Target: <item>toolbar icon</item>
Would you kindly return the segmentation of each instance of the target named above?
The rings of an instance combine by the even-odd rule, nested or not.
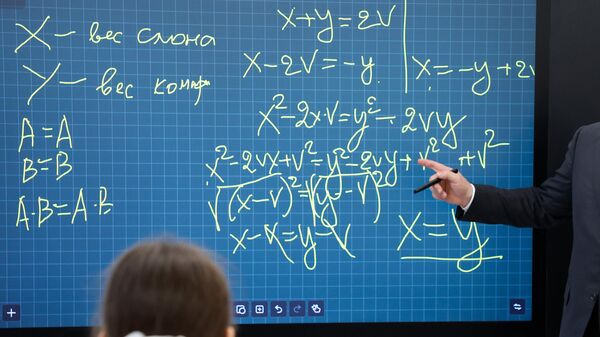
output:
[[[272,301],[271,304],[271,316],[274,317],[282,317],[286,316],[287,312],[287,303],[284,301]]]
[[[265,301],[255,301],[257,302],[252,302],[252,316],[257,317],[266,317],[267,315],[267,302]]]
[[[523,299],[511,299],[510,302],[510,314],[515,315],[524,315],[526,311],[525,300]]]
[[[234,302],[234,316],[237,317],[247,317],[249,314],[249,303],[247,302]]]
[[[324,301],[320,300],[321,301],[309,301],[307,306],[308,310],[308,315],[311,316],[323,316],[324,314]]]
[[[16,304],[6,304],[2,306],[2,313],[3,321],[19,321],[20,319],[20,305]]]
[[[306,314],[306,309],[305,302],[303,301],[290,301],[289,304],[289,308],[290,316],[298,317],[301,316],[305,316]]]

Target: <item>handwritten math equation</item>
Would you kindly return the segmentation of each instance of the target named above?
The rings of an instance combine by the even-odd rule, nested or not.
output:
[[[180,33],[167,35],[153,31],[150,27],[139,28],[135,36],[135,43],[139,45],[165,45],[183,47],[210,48],[216,45],[215,36],[198,34],[194,35]],[[144,86],[152,88],[152,94],[156,96],[172,95],[182,91],[194,93],[193,106],[199,105],[205,87],[211,87],[211,81],[198,74],[198,76],[178,79],[156,77],[153,82]],[[116,67],[109,67],[104,70],[102,75],[95,81],[94,86],[99,95],[110,98],[117,97],[127,100],[135,99],[136,84],[130,81],[124,80]],[[47,84],[53,81],[62,85],[78,85],[88,81],[87,77],[63,79],[60,75],[60,70],[62,63],[58,62],[50,73],[44,74],[25,63],[21,67],[39,79],[39,86],[32,91],[27,100],[27,105],[30,106],[33,99]],[[115,46],[122,46],[125,33],[101,27],[99,22],[94,21],[89,26],[89,31],[85,33],[89,44],[99,46],[109,44]],[[16,22],[16,26],[26,33],[26,37],[14,50],[15,54],[32,43],[38,43],[44,46],[48,51],[52,51],[52,46],[40,36],[51,17],[47,15],[37,28],[30,28]],[[76,31],[53,33],[54,39],[63,39],[71,37],[79,32]]]
[[[35,180],[43,175],[51,175],[58,182],[68,179],[75,169],[68,152],[73,149],[74,142],[67,114],[63,114],[55,125],[36,125],[28,112],[24,112],[21,120],[18,152],[22,161],[20,179],[22,185],[31,186]],[[71,225],[78,221],[87,222],[89,212],[101,217],[110,214],[114,206],[109,197],[109,189],[105,186],[98,186],[97,190],[89,191],[81,188],[73,201],[51,200],[43,196],[35,196],[21,195],[17,202],[16,227],[24,227],[28,232],[33,228],[40,228],[50,222],[55,217],[69,217]],[[26,105],[29,109],[37,98],[49,84],[61,86],[84,86],[88,83],[94,82],[92,86],[99,97],[110,99],[136,100],[137,83],[125,80],[116,67],[107,67],[96,80],[87,76],[75,77],[61,74],[62,61],[54,64],[33,65],[24,63],[20,65],[23,72],[30,75],[36,84],[27,97]],[[48,54],[54,50],[48,35],[54,41],[73,38],[79,34],[85,34],[90,46],[100,46],[105,45],[122,46],[125,36],[123,32],[104,27],[97,21],[91,22],[86,32],[79,32],[75,30],[47,33],[47,27],[52,18],[46,15],[39,25],[29,27],[16,21],[15,25],[22,38],[12,51],[17,55],[33,44],[40,45]],[[148,27],[142,27],[134,34],[136,44],[149,46],[162,45],[202,48],[214,47],[216,43],[214,36],[207,34],[163,34]],[[182,91],[192,93],[194,107],[200,103],[205,88],[211,86],[211,81],[199,76],[176,79],[157,76],[153,82],[144,86],[152,88],[152,94],[157,97],[175,94]],[[32,158],[34,149],[41,148],[56,152],[49,156]],[[52,69],[45,72],[39,69]]]
[[[59,75],[62,63],[58,62],[50,72],[46,73],[36,70],[30,65],[22,64],[22,69],[36,78],[39,83],[31,92],[26,101],[27,110],[21,113],[19,129],[20,129],[17,152],[21,161],[19,176],[20,184],[24,187],[30,187],[39,179],[43,177],[55,180],[59,185],[73,175],[75,167],[70,155],[75,143],[72,130],[67,112],[56,117],[54,123],[38,123],[29,109],[34,99],[48,84],[54,81],[60,85],[73,86],[87,82],[87,77],[75,78],[64,78]],[[16,228],[23,228],[28,232],[35,228],[40,229],[50,223],[56,218],[67,218],[71,224],[80,223],[87,223],[88,217],[93,215],[101,217],[106,216],[112,211],[114,205],[110,200],[109,189],[104,185],[96,188],[79,187],[77,193],[70,198],[53,199],[44,195],[28,195],[25,191],[16,201]],[[16,55],[32,43],[38,43],[44,46],[48,52],[52,52],[52,46],[42,38],[41,32],[51,17],[47,16],[37,28],[31,28],[19,23],[14,24],[27,34],[25,39],[13,50]],[[52,34],[56,38],[67,38],[76,32],[72,31]],[[42,150],[46,155],[42,156],[38,155],[41,151],[33,151]]]
[[[500,254],[488,254],[486,247],[493,238],[483,235],[477,222],[459,224],[451,211],[447,223],[439,223],[424,209],[410,214],[400,208],[397,196],[406,177],[410,177],[419,159],[433,158],[437,154],[450,154],[459,167],[486,170],[495,156],[510,149],[511,143],[505,130],[480,125],[468,113],[439,106],[434,109],[409,100],[409,92],[434,92],[440,79],[459,79],[460,86],[452,90],[477,99],[485,99],[500,88],[501,79],[533,81],[536,67],[524,57],[512,57],[492,62],[483,57],[456,64],[446,55],[434,56],[410,51],[407,36],[410,21],[408,0],[389,6],[376,5],[371,9],[359,9],[352,15],[341,15],[327,8],[280,7],[268,14],[276,25],[277,38],[292,39],[300,33],[311,38],[311,46],[300,51],[289,48],[239,50],[237,79],[249,90],[257,78],[318,79],[334,76],[342,77],[367,98],[362,101],[349,100],[347,96],[334,97],[325,101],[299,97],[293,89],[275,89],[248,112],[244,127],[253,129],[246,148],[218,139],[207,160],[198,164],[204,172],[200,187],[211,196],[203,202],[217,235],[229,240],[233,256],[266,246],[280,261],[299,265],[308,270],[317,270],[325,250],[335,249],[349,262],[362,257],[353,244],[354,233],[363,226],[395,226],[402,231],[392,246],[380,248],[394,251],[400,260],[454,263],[458,272],[469,273],[477,270],[485,263],[504,259]],[[42,177],[70,186],[77,167],[71,154],[78,141],[72,114],[66,111],[43,123],[34,118],[30,110],[50,86],[61,88],[80,87],[94,92],[94,98],[132,102],[139,98],[142,90],[157,100],[172,95],[184,98],[192,110],[203,102],[203,93],[228,89],[215,74],[162,74],[140,77],[113,66],[104,67],[97,73],[76,75],[64,71],[67,63],[63,61],[19,61],[18,73],[31,79],[32,87],[26,99],[26,111],[21,112],[17,153],[20,161],[19,183],[28,188]],[[49,31],[53,17],[45,16],[36,24],[27,25],[16,22],[18,41],[13,51],[17,56],[33,44],[52,54],[60,41],[84,36],[87,48],[173,48],[191,53],[218,50],[222,38],[212,32],[164,32],[149,25],[121,31],[99,21],[86,22],[82,30]],[[74,196],[58,200],[49,196],[21,194],[15,202],[16,227],[27,231],[48,226],[55,218],[66,217],[71,224],[87,222],[89,216],[106,217],[118,211],[111,200],[110,186],[76,187]],[[349,38],[346,30],[357,36],[385,30],[398,41],[402,54],[397,58],[384,58],[375,50],[362,53],[332,51],[334,45]],[[383,81],[389,86],[390,79],[395,79],[402,108],[391,110],[377,90]],[[450,242],[457,247],[449,253],[435,252],[420,254],[413,248],[428,242]],[[397,139],[419,139],[412,147],[390,146],[384,141],[373,147],[381,131]],[[468,129],[478,141],[463,144],[461,134]],[[252,141],[270,142],[269,150],[255,150]],[[280,149],[275,144],[293,139],[296,146]],[[400,73],[386,74],[390,69],[400,69]],[[334,139],[321,139],[330,133]]]
[[[387,214],[396,214],[395,223],[404,231],[392,249],[399,253],[399,259],[453,263],[459,272],[468,273],[478,270],[485,262],[504,259],[502,255],[486,254],[486,247],[492,238],[483,236],[477,223],[458,224],[453,211],[449,213],[450,223],[431,222],[424,209],[416,214],[403,214],[398,205],[389,201],[398,190],[403,176],[410,174],[418,159],[425,159],[442,151],[453,154],[460,167],[475,167],[485,171],[491,156],[510,147],[510,142],[493,128],[482,128],[477,138],[483,140],[472,148],[461,145],[460,135],[463,127],[472,128],[473,122],[468,115],[457,111],[425,111],[409,103],[401,111],[386,111],[375,92],[360,104],[333,98],[327,102],[299,99],[285,91],[273,92],[271,101],[255,111],[253,127],[255,139],[274,143],[304,137],[303,144],[295,150],[256,151],[251,148],[233,148],[224,142],[214,148],[214,160],[204,163],[207,178],[205,187],[214,189],[214,199],[206,201],[217,232],[229,237],[233,254],[243,254],[248,250],[268,248],[282,260],[292,264],[301,264],[308,270],[317,269],[321,257],[334,245],[349,262],[361,257],[352,244],[353,233],[358,226],[377,226]],[[278,10],[273,14],[279,21],[281,35],[304,29],[314,32],[318,47],[307,51],[278,54],[273,52],[256,50],[243,53],[243,80],[262,76],[287,78],[321,76],[331,71],[355,78],[367,90],[377,87],[380,82],[377,77],[378,55],[330,54],[326,48],[340,38],[340,31],[352,29],[358,32],[379,29],[398,29],[403,32],[404,58],[404,94],[409,92],[409,85],[432,92],[436,79],[458,77],[470,84],[461,89],[481,98],[494,90],[494,78],[512,78],[518,80],[530,80],[535,77],[535,66],[521,59],[508,59],[500,64],[493,64],[484,59],[478,59],[469,64],[452,64],[415,54],[411,55],[406,48],[407,2],[403,7],[395,5],[373,11],[360,10],[353,16],[339,16],[327,9],[300,10],[296,7]],[[383,130],[398,137],[425,138],[424,146],[412,149],[390,148],[373,151],[367,143]],[[415,254],[420,250],[413,248],[430,241],[449,242],[459,247],[453,255]],[[337,136],[325,141],[307,135],[310,131],[323,135],[329,132]]]
[[[404,10],[402,16],[396,15],[398,6],[393,4],[389,9],[370,11],[366,9],[359,10],[355,16],[336,16],[330,9],[323,10],[315,9],[301,13],[294,7],[288,10],[277,9],[277,16],[281,25],[281,31],[289,31],[299,29],[316,29],[315,39],[322,45],[333,44],[337,30],[354,29],[359,32],[377,29],[392,29],[394,24],[399,25],[403,35],[402,40],[404,47],[404,88],[406,94],[409,90],[409,66],[414,66],[415,70],[413,79],[416,85],[425,80],[460,76],[463,79],[472,79],[470,90],[474,95],[483,96],[491,92],[494,78],[517,78],[523,80],[535,77],[535,67],[522,59],[508,60],[501,64],[492,64],[485,59],[475,60],[470,64],[454,65],[419,55],[410,55],[406,45],[407,17],[408,4],[404,0]],[[379,82],[373,75],[378,62],[374,55],[361,55],[355,58],[332,56],[322,49],[316,48],[312,52],[275,54],[258,51],[242,54],[247,65],[243,73],[244,78],[254,76],[265,76],[275,73],[286,77],[311,76],[336,71],[341,74],[355,73],[363,86],[370,86]],[[430,84],[426,84],[426,90],[431,91],[434,87]]]
[[[319,242],[330,240],[351,259],[357,258],[349,242],[352,225],[351,218],[356,217],[359,223],[367,222],[377,224],[389,203],[382,196],[389,195],[398,186],[403,171],[407,171],[414,157],[410,154],[397,151],[378,153],[350,150],[341,146],[326,153],[320,152],[313,141],[307,141],[302,148],[292,154],[276,151],[257,154],[250,150],[244,150],[240,153],[233,153],[223,144],[214,149],[217,156],[213,162],[204,164],[215,187],[214,199],[207,202],[217,233],[226,232],[234,242],[233,255],[249,249],[255,240],[264,240],[286,260],[291,263],[301,262],[310,271],[317,267]],[[481,239],[476,222],[471,223],[469,229],[465,231],[455,222],[455,233],[459,234],[461,240],[477,244],[477,248],[469,251],[458,257],[412,256],[402,256],[406,260],[423,259],[445,261],[456,261],[459,271],[468,272],[476,269],[486,260],[503,258],[485,256],[484,248],[490,238]],[[423,240],[415,234],[415,224],[424,217],[420,212],[408,225],[403,216],[399,215],[398,225],[402,224],[406,229],[406,233],[397,246],[399,252],[407,239]],[[254,214],[268,214],[273,223],[255,224]],[[447,233],[428,234],[432,238],[448,238]],[[298,249],[303,250],[300,257],[292,256]],[[234,182],[229,177],[244,177]],[[351,209],[358,214],[345,214]],[[306,172],[315,172],[304,178]],[[434,227],[451,227],[439,224]],[[294,222],[293,218],[299,218],[298,223]],[[365,220],[367,212],[371,216]],[[467,266],[470,262],[475,266]]]

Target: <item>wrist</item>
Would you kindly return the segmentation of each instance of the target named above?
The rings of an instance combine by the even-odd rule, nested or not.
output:
[[[464,198],[459,206],[465,211],[470,207],[474,198],[475,188],[473,184],[469,184],[468,190],[465,195],[465,198]]]

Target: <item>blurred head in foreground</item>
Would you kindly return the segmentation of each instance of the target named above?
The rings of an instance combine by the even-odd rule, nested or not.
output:
[[[139,244],[126,252],[113,264],[103,301],[101,337],[123,337],[133,332],[135,336],[164,335],[194,337],[234,337],[235,332],[231,324],[230,309],[230,296],[227,281],[222,271],[208,255],[198,248],[191,245],[177,242],[157,241]]]

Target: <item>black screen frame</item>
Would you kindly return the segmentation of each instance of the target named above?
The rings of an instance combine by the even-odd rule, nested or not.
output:
[[[539,230],[533,230],[532,281],[532,320],[528,321],[460,322],[376,323],[312,323],[290,324],[242,324],[237,326],[238,334],[242,336],[279,337],[311,336],[315,337],[324,336],[332,337],[339,336],[403,336],[437,337],[444,335],[467,337],[479,337],[483,335],[491,337],[504,337],[508,335],[515,337],[545,336],[546,324],[545,320],[546,312],[544,301],[546,295],[545,234]],[[536,58],[534,133],[534,156],[533,175],[534,185],[538,186],[546,179],[549,95],[549,47],[551,19],[550,11],[551,0],[538,0],[536,4]],[[0,337],[87,337],[92,335],[95,330],[91,327],[57,327],[53,328],[0,328]]]

